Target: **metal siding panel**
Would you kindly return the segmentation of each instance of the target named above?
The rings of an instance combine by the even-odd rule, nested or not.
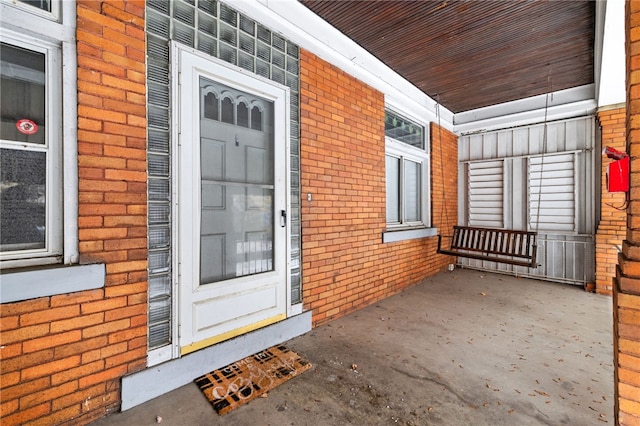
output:
[[[583,190],[580,194],[579,203],[579,207],[585,211],[584,226],[578,232],[586,234],[590,234],[595,233],[595,209],[596,197],[590,195],[594,193],[595,183],[594,185],[595,175],[595,168],[593,167],[594,159],[594,151],[588,151],[583,153],[584,160],[581,167],[583,167],[586,173],[584,181],[584,186]]]
[[[562,152],[567,150],[566,142],[567,140],[567,134],[566,121],[555,123],[551,123],[554,128],[553,132],[555,142],[555,146],[549,146],[547,150],[548,153]]]
[[[464,136],[459,138],[458,155],[459,161],[466,161],[470,159],[470,137],[466,136]]]
[[[547,149],[543,160],[542,155],[528,157],[543,142],[538,138],[538,145],[531,141],[542,136],[543,124],[515,129],[508,129],[495,132],[497,144],[496,160],[507,157],[517,157],[504,159],[503,174],[503,226],[508,229],[526,229],[528,216],[537,213],[537,197],[540,192],[541,206],[541,227],[548,228],[548,232],[540,232],[538,239],[538,268],[532,269],[471,259],[459,258],[458,263],[467,267],[511,273],[554,281],[581,284],[595,280],[595,258],[593,212],[595,204],[593,180],[596,172],[594,168],[595,153],[591,151],[575,153],[553,154],[573,150],[594,148],[595,120],[592,116],[549,123],[547,129]],[[497,186],[487,187],[486,182],[471,186],[468,181],[492,171],[491,164],[495,162],[487,160],[473,165],[475,177],[465,176],[464,191],[473,186],[474,202],[479,209],[496,205],[494,197],[488,198]],[[573,234],[573,224],[576,220],[575,214],[579,215],[578,235]],[[545,177],[541,191],[539,186],[541,174]],[[477,210],[477,214],[487,214],[484,210]],[[460,215],[465,216],[468,211],[463,210]],[[477,140],[481,135],[473,135]],[[535,222],[530,226],[535,230]],[[530,127],[538,128],[530,131]]]
[[[590,126],[589,119],[588,117],[584,118],[584,119],[576,121],[577,131],[576,139],[577,145],[577,149],[582,149],[591,148],[593,144],[593,138],[589,130]]]
[[[457,223],[459,224],[468,225],[467,216],[467,189],[468,175],[467,170],[469,165],[465,163],[459,163],[458,166],[458,218]]]
[[[513,221],[511,225],[513,229],[527,229],[526,212],[527,199],[526,182],[526,162],[524,158],[514,159],[513,166],[513,197],[512,201],[513,217]]]
[[[513,154],[513,136],[511,131],[502,131],[500,132],[496,132],[497,138],[497,157],[500,158],[511,157]]]
[[[483,135],[475,135],[470,137],[469,146],[469,160],[482,160],[482,145]]]
[[[529,133],[527,128],[520,128],[512,130],[513,140],[513,156],[525,155],[529,154],[528,149],[528,145]]]
[[[559,151],[558,145],[564,145],[564,132],[563,128],[565,123],[548,123],[546,132],[547,134],[546,148],[545,153],[554,152]]]
[[[482,159],[493,159],[497,157],[497,133],[488,133],[483,136],[483,150]]]
[[[529,136],[528,145],[528,154],[531,155],[539,154],[543,152],[543,140],[544,126],[530,126],[529,131],[528,138]]]
[[[508,229],[513,229],[512,225],[513,221],[513,198],[515,195],[513,189],[513,159],[506,159],[504,162],[504,170],[503,174],[504,180],[503,185],[504,189],[503,216],[504,227]]]
[[[579,124],[576,120],[566,121],[566,139],[565,150],[569,151],[578,149],[578,140],[585,137],[584,131],[579,131],[585,128]]]

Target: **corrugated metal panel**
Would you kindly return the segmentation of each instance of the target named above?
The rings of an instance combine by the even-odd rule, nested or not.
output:
[[[537,256],[538,268],[533,269],[472,259],[458,258],[458,264],[466,267],[546,280],[571,284],[581,284],[595,281],[595,238],[590,235],[565,235],[538,233],[538,243]]]
[[[521,273],[560,282],[579,283],[593,282],[595,278],[595,238],[591,235],[568,235],[545,233],[540,233],[538,239],[538,262],[540,266],[531,272],[524,271]]]
[[[471,171],[502,162],[503,186],[503,229],[539,230],[538,261],[540,265],[536,270],[509,265],[459,258],[459,263],[465,266],[570,283],[593,282],[595,275],[594,235],[595,231],[595,173],[594,168],[595,124],[593,116],[547,123],[546,142],[544,136],[544,124],[515,128],[464,136],[459,139],[459,170],[469,174],[460,189],[459,223],[477,226],[490,226],[473,219],[476,208],[471,206],[470,194],[474,194],[483,186],[482,177],[475,183]],[[538,212],[541,221],[538,226]]]
[[[501,228],[503,224],[503,161],[485,161],[487,162],[470,163],[468,171],[468,189],[469,225],[474,226]]]
[[[470,135],[461,136],[459,140],[459,161],[489,160],[500,158],[512,158],[526,156],[538,155],[543,152],[544,132],[544,123],[533,125],[500,130]],[[572,119],[555,121],[547,123],[547,137],[545,155],[549,154],[580,150],[588,150],[593,148],[594,140],[594,117],[581,117]]]

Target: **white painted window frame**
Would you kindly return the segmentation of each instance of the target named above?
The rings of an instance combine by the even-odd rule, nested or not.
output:
[[[46,54],[46,91],[47,100],[46,111],[47,123],[46,148],[48,152],[47,199],[47,226],[52,228],[48,233],[48,245],[44,251],[16,253],[2,257],[2,269],[58,263],[71,264],[78,262],[77,211],[77,100],[76,89],[75,2],[54,0],[52,4],[52,14],[24,3],[0,0],[0,36],[3,42]],[[3,146],[11,147],[11,143],[7,142]]]
[[[59,268],[59,264],[73,265],[79,262],[78,239],[78,179],[77,156],[77,69],[76,46],[76,2],[71,0],[52,0],[52,12],[50,13],[18,1],[0,0],[0,39],[14,45],[17,38],[22,45],[27,44],[57,52],[58,62],[46,64],[57,69],[47,69],[48,78],[58,80],[51,87],[55,86],[55,91],[49,93],[58,110],[58,133],[55,139],[49,139],[50,149],[55,152],[58,172],[55,190],[60,194],[57,206],[60,224],[57,239],[60,254],[36,257],[2,260],[2,268],[0,299],[2,303],[104,287],[104,272],[98,272],[90,265],[79,265]],[[56,272],[57,282],[74,282],[73,286],[59,286],[37,277],[44,271]],[[18,270],[24,267],[34,267],[31,271]],[[51,112],[53,103],[49,103],[47,114]],[[47,115],[48,122],[51,117]]]
[[[395,114],[405,117],[410,120],[423,127],[424,149],[415,147],[387,136],[385,136],[385,158],[389,156],[401,159],[411,160],[421,165],[421,195],[420,199],[421,221],[401,223],[387,223],[386,230],[383,234],[383,242],[392,242],[425,237],[436,235],[436,231],[431,228],[430,215],[431,186],[430,184],[431,162],[429,146],[429,127],[427,123],[397,107],[393,107],[387,106],[387,110],[391,111]],[[402,188],[400,191],[399,203],[403,202]]]
[[[4,140],[0,141],[0,147],[17,152],[37,152],[46,154],[45,228],[46,232],[44,248],[40,249],[14,250],[0,254],[3,266],[22,266],[26,263],[30,264],[47,263],[58,263],[63,250],[62,242],[62,217],[58,214],[62,209],[62,178],[60,134],[61,124],[61,88],[59,83],[61,68],[61,48],[54,44],[24,36],[4,30],[0,30],[3,43],[43,55],[45,59],[45,103],[46,133],[43,144],[28,144],[15,141]]]
[[[23,11],[32,15],[38,16],[52,21],[57,22],[61,20],[61,4],[65,0],[51,0],[51,12],[30,5],[19,0],[12,0],[10,3],[17,9]],[[8,1],[5,2],[9,3]]]

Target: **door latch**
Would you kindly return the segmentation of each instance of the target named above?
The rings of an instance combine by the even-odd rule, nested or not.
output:
[[[282,228],[286,226],[287,218],[287,213],[285,210],[281,210],[280,224]]]

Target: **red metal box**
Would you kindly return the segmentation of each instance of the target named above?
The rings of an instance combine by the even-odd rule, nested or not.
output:
[[[607,188],[609,192],[627,192],[629,189],[629,171],[630,157],[626,157],[619,160],[611,162],[608,166],[607,171]]]

